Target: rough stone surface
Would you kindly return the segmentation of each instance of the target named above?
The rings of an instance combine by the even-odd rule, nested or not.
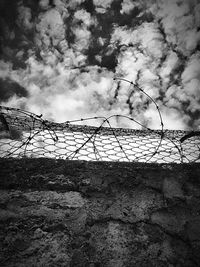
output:
[[[0,159],[0,266],[19,267],[35,266],[42,267],[48,266],[111,267],[149,267],[153,266],[158,267],[187,267],[200,266],[200,164],[189,164],[181,165],[121,163],[70,161],[46,159]]]

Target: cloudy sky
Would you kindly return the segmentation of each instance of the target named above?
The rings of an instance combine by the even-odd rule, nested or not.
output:
[[[154,104],[143,94],[128,83],[113,80],[116,76],[129,80],[137,85],[155,100],[161,111],[165,129],[200,129],[200,0],[64,0],[0,0],[0,39],[1,43],[0,52],[0,104],[25,109],[38,114],[43,114],[43,118],[59,122],[95,116],[109,116],[113,114],[120,114],[132,117],[148,127],[160,129],[160,120]],[[122,120],[113,122],[115,126],[138,127]]]

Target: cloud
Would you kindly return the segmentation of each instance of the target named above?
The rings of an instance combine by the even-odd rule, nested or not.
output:
[[[106,115],[106,110],[109,105],[107,96],[112,82],[113,75],[106,70],[101,70],[101,74],[99,74],[99,67],[94,67],[88,68],[86,72],[81,73],[80,69],[67,70],[63,64],[58,64],[57,66],[49,64],[45,65],[41,61],[40,63],[33,57],[27,61],[27,69],[19,72],[10,71],[10,77],[20,80],[20,83],[27,89],[28,95],[21,96],[17,93],[14,97],[6,98],[4,97],[2,104],[9,106],[17,106],[28,110],[38,114],[42,113],[44,118],[62,122],[73,119],[77,119],[81,117],[89,117],[98,115],[101,116]],[[13,92],[12,87],[11,90]]]
[[[75,37],[74,43],[72,47],[77,51],[81,51],[83,52],[87,50],[89,46],[90,43],[91,33],[87,28],[93,24],[93,22],[89,13],[83,10],[79,10],[74,13],[74,17],[73,22],[74,22],[74,26],[72,26],[72,31]],[[79,27],[78,22],[82,21],[81,22],[81,24]]]
[[[189,117],[183,116],[181,117],[179,110],[175,107],[171,107],[170,109],[166,107],[163,107],[162,110],[162,117],[164,124],[165,128],[167,125],[167,129],[172,130],[177,130],[184,129],[186,124],[188,121]],[[151,107],[153,108],[147,110],[144,114],[149,123],[153,129],[159,129],[160,127],[160,122],[157,111],[156,111],[154,107]]]
[[[97,13],[105,13],[108,8],[110,8],[111,4],[113,1],[114,0],[93,0],[94,6],[95,4],[95,9]]]
[[[28,93],[26,89],[21,86],[16,82],[13,81],[9,79],[0,79],[0,89],[1,87],[0,94],[0,99],[1,101],[5,101],[12,97],[14,95],[18,96],[19,97],[28,97]]]
[[[44,9],[45,10],[49,8],[49,0],[40,0],[39,3],[40,8]]]
[[[192,79],[196,78],[200,78],[200,53],[198,52],[191,56],[187,64],[185,69],[182,74],[182,80],[184,84],[186,83]]]
[[[166,58],[166,59],[163,64],[161,68],[160,69],[160,75],[162,78],[164,88],[166,89],[167,86],[170,81],[170,74],[178,67],[179,63],[179,59],[177,54],[173,51],[168,51]]]
[[[32,21],[32,16],[31,9],[27,7],[25,7],[21,5],[19,6],[18,7],[18,17],[16,21],[16,22],[19,27],[23,26],[25,31],[29,31],[32,30],[34,25]]]
[[[38,17],[39,22],[37,23],[36,28],[37,33],[36,34],[35,39],[36,45],[42,48],[49,48],[49,47],[58,45],[60,41],[65,39],[65,27],[61,16],[59,12],[55,9],[51,9],[43,13],[41,13]]]
[[[136,7],[141,6],[141,3],[140,2],[136,2],[128,0],[123,0],[122,4],[121,5],[121,9],[120,11],[123,15],[123,13],[128,14],[130,13],[132,9]]]
[[[197,28],[197,24],[199,24],[195,11],[196,7],[195,4],[192,9],[190,1],[185,0],[179,1],[173,1],[167,0],[169,1],[162,1],[158,2],[159,7],[158,11],[158,15],[161,20],[163,26],[167,37],[167,41],[173,44],[178,46],[178,48],[182,53],[186,55],[190,55],[196,48],[200,39],[199,32]],[[197,6],[197,11],[199,8]]]
[[[87,27],[92,26],[90,25],[94,24],[94,19],[92,19],[91,14],[85,10],[83,9],[79,9],[81,10],[77,10],[74,14],[74,21],[78,21],[77,22],[81,21],[83,25],[84,24]]]

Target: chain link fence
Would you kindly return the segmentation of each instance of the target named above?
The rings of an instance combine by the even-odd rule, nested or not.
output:
[[[97,120],[101,118],[102,122],[99,127],[72,124],[70,121],[63,123],[56,123],[41,119],[42,115],[39,116],[23,110],[0,106],[0,157],[6,158],[13,157],[21,158],[26,157],[47,157],[59,159],[80,160],[105,161],[125,161],[134,162],[167,163],[181,163],[200,162],[200,132],[173,131],[165,130],[152,130],[148,128],[144,130],[135,130],[123,128],[115,128],[111,127],[110,120],[111,117],[118,117],[121,115],[116,115],[106,118],[95,117],[89,119]],[[84,118],[75,122],[84,122]],[[107,123],[108,127],[103,126]],[[134,121],[134,119],[130,118],[129,119]]]

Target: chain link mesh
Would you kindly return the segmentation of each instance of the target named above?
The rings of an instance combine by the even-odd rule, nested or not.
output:
[[[179,163],[200,162],[200,132],[173,131],[165,130],[153,130],[146,128],[146,130],[137,130],[122,128],[112,128],[108,119],[104,118],[102,124],[98,127],[72,124],[71,122],[60,123],[56,123],[44,120],[39,116],[23,110],[0,106],[0,156],[5,158],[14,157],[22,158],[23,157],[47,157],[59,159],[82,160],[105,161],[127,161],[134,162]],[[102,127],[106,122],[109,127]],[[95,117],[91,119],[97,119],[100,117]],[[78,121],[84,121],[83,119]]]

